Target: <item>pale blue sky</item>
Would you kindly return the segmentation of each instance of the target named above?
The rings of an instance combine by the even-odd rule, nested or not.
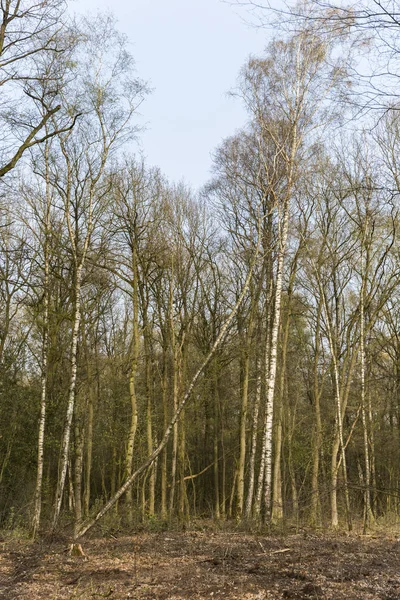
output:
[[[227,92],[234,87],[239,70],[249,55],[261,52],[266,42],[266,32],[249,26],[244,22],[245,12],[219,0],[98,0],[79,0],[79,11],[90,12],[109,9],[118,19],[118,29],[127,34],[136,63],[137,74],[149,83],[154,90],[140,109],[143,123],[147,123],[147,130],[141,134],[141,146],[149,164],[158,166],[173,181],[184,180],[195,188],[200,187],[208,180],[211,161],[211,153],[224,137],[230,135],[245,122],[246,116],[239,100],[227,96]],[[72,4],[73,9],[78,10],[77,4]]]

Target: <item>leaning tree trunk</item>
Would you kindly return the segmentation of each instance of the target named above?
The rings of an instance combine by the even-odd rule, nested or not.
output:
[[[254,259],[245,282],[242,292],[228,317],[222,327],[210,351],[196,372],[189,385],[187,390],[182,399],[179,403],[158,446],[148,458],[130,477],[118,490],[114,495],[98,513],[91,519],[84,523],[79,531],[75,534],[74,539],[77,540],[93,527],[118,501],[121,497],[129,488],[141,473],[143,473],[159,456],[167,444],[171,436],[172,431],[187,403],[191,397],[194,389],[200,377],[212,359],[224,339],[229,328],[239,308],[248,289],[253,272],[254,264],[259,252],[259,245],[258,243]]]

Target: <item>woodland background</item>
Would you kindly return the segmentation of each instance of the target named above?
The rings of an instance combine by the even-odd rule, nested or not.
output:
[[[233,519],[247,526],[293,523],[336,528],[362,520],[365,530],[377,520],[399,517],[400,442],[399,169],[400,119],[398,110],[399,2],[371,0],[354,8],[311,1],[277,11],[254,6],[261,25],[275,25],[263,55],[250,57],[240,71],[235,93],[248,109],[248,123],[215,149],[213,176],[200,192],[167,180],[159,170],[127,150],[126,143],[141,134],[134,116],[149,91],[145,82],[136,75],[126,42],[110,16],[72,19],[62,1],[2,0],[0,8],[1,131],[0,192],[0,527],[32,531],[73,526],[77,538],[93,525],[96,515],[112,528],[141,523],[155,528],[196,518]]]

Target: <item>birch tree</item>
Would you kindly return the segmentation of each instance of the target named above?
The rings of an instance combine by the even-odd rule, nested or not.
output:
[[[73,310],[70,357],[71,369],[65,425],[62,439],[59,471],[53,520],[53,528],[58,524],[68,464],[72,418],[74,413],[76,388],[78,339],[81,317],[81,303],[80,298],[85,266],[95,230],[104,209],[104,198],[110,190],[110,180],[104,174],[113,149],[125,139],[131,137],[135,131],[131,119],[145,92],[145,86],[140,80],[132,78],[132,61],[125,48],[125,41],[113,28],[112,20],[99,18],[97,23],[84,25],[91,32],[80,50],[83,55],[81,87],[76,89],[75,102],[81,102],[85,114],[80,121],[78,129],[59,135],[60,161],[53,175],[53,184],[56,188],[62,202],[74,268]],[[81,519],[81,498],[75,498],[77,525]]]
[[[269,348],[266,354],[266,384],[265,417],[261,468],[264,472],[264,499],[266,520],[270,516],[272,485],[272,440],[275,384],[276,380],[278,335],[280,322],[283,278],[292,197],[299,175],[299,168],[307,168],[307,145],[315,138],[317,128],[331,118],[325,100],[342,82],[343,73],[336,64],[333,70],[328,64],[328,57],[332,50],[333,40],[319,38],[315,31],[307,28],[287,40],[270,43],[266,57],[251,59],[242,75],[241,93],[255,123],[262,169],[261,176],[267,183],[273,211],[276,212],[277,231],[276,250],[277,256],[274,276],[273,311],[271,318],[271,336]],[[326,76],[329,72],[329,82]]]

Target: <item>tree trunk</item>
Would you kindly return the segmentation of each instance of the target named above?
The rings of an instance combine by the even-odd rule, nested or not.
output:
[[[266,455],[266,444],[265,429],[263,428],[262,444],[261,451],[260,462],[256,493],[254,504],[254,516],[257,521],[260,521],[261,515],[261,508],[265,477]],[[265,380],[267,380],[269,368],[270,354],[270,335],[269,320],[267,317],[267,321],[265,334],[264,357]],[[267,306],[267,314],[268,316],[269,306]]]
[[[84,517],[86,518],[89,516],[90,508],[91,476],[92,468],[93,442],[93,433],[94,411],[94,404],[93,399],[94,393],[92,387],[89,382],[88,414],[87,421],[86,448],[85,475],[84,496]]]
[[[51,198],[49,175],[49,142],[46,142],[45,151],[46,179],[46,197],[45,220],[44,243],[43,251],[44,265],[44,271],[43,286],[44,290],[43,301],[43,325],[41,363],[41,396],[38,438],[37,459],[37,470],[35,491],[34,498],[34,512],[32,522],[32,538],[36,537],[40,524],[42,496],[43,468],[44,460],[44,446],[47,400],[47,383],[48,375],[47,371],[48,363],[49,313],[49,246]],[[1,352],[0,350],[0,365],[1,363]]]
[[[365,314],[364,310],[365,306],[365,294],[364,279],[363,277],[360,296],[360,347],[361,369],[361,408],[363,431],[364,461],[365,473],[364,482],[365,480],[364,504],[363,533],[366,534],[368,528],[373,520],[373,515],[371,507],[370,484],[371,473],[370,466],[369,445],[368,426],[366,414],[365,379],[365,366],[366,362],[365,357]],[[363,252],[360,260],[363,262]]]
[[[151,356],[151,344],[149,326],[146,315],[144,323],[145,347],[145,356],[146,400],[147,407],[146,412],[146,431],[148,455],[151,455],[154,449],[153,444],[153,427],[152,394]],[[149,466],[149,477],[148,516],[154,516],[155,512],[155,463]]]
[[[174,508],[176,481],[177,471],[178,449],[178,422],[176,421],[173,425],[172,432],[173,436],[172,445],[171,478],[169,504],[169,510],[170,516],[172,516]],[[177,412],[179,404],[178,396],[179,394],[179,379],[178,375],[179,365],[178,351],[174,331],[172,335],[173,355],[173,415]]]
[[[331,466],[331,526],[333,529],[337,529],[339,524],[337,498],[338,469],[338,461],[337,457],[340,445],[340,440],[338,432],[337,423],[337,415],[336,417],[335,426],[335,430],[334,439],[332,447]]]
[[[258,425],[259,412],[261,399],[261,372],[259,359],[256,360],[256,387],[253,411],[252,428],[252,435],[249,468],[249,481],[245,513],[247,519],[250,519],[252,515],[253,501],[255,482],[255,463],[257,447]]]
[[[53,519],[53,530],[57,525],[61,509],[63,495],[68,464],[72,420],[74,411],[77,370],[77,358],[78,340],[81,315],[80,290],[81,286],[82,270],[82,262],[77,268],[75,281],[74,300],[74,312],[70,359],[71,365],[71,369],[66,418],[62,440],[60,465],[57,486],[54,512]]]
[[[247,437],[246,434],[247,424],[248,402],[249,373],[250,365],[249,344],[249,340],[246,340],[241,363],[242,361],[242,400],[240,418],[239,441],[240,447],[238,465],[237,490],[237,497],[236,516],[240,519],[243,513],[244,499],[245,475],[245,461]]]
[[[131,405],[131,420],[127,443],[125,462],[125,476],[127,480],[132,473],[133,463],[133,454],[137,428],[138,424],[138,412],[136,392],[136,380],[140,347],[139,324],[139,305],[138,282],[138,273],[136,249],[132,249],[132,271],[133,275],[132,288],[133,319],[132,342],[132,354],[129,381],[129,390]],[[132,523],[133,517],[132,488],[129,488],[126,495],[126,502],[129,522]]]
[[[311,501],[310,522],[313,527],[318,526],[320,522],[319,481],[319,470],[320,456],[322,441],[322,424],[320,403],[322,392],[322,386],[319,385],[319,367],[320,345],[320,330],[321,322],[322,302],[318,304],[315,337],[314,370],[313,393],[315,420],[315,425],[312,449],[312,465],[311,488]]]
[[[279,403],[277,412],[275,440],[275,456],[273,474],[273,491],[271,517],[271,522],[275,524],[279,523],[283,518],[282,480],[281,469],[282,444],[283,434],[283,389],[279,395]],[[281,385],[284,386],[284,373],[281,374]]]
[[[165,447],[162,452],[161,457],[161,517],[163,520],[167,519],[168,512],[167,509],[167,447]],[[164,432],[167,428],[168,422],[168,408],[167,403],[168,381],[168,375],[167,360],[168,352],[167,347],[164,343],[163,350],[163,362],[162,385],[162,394],[163,416],[163,426]]]
[[[95,382],[93,374],[92,362],[90,353],[90,349],[86,333],[86,324],[84,324],[82,334],[86,362],[87,378],[87,432],[85,437],[86,445],[86,450],[84,470],[85,477],[84,478],[83,505],[83,514],[86,519],[89,515],[90,507],[91,485],[92,462],[93,448],[93,434],[94,414]],[[96,353],[96,360],[97,358],[97,351]]]
[[[288,233],[289,215],[289,198],[287,198],[283,210],[281,236],[279,240],[278,259],[275,290],[274,297],[274,306],[269,365],[269,371],[267,375],[266,388],[266,408],[264,432],[265,446],[265,486],[264,491],[265,519],[268,523],[271,517],[272,475],[272,445],[274,400],[277,364],[278,339],[281,311],[281,305],[283,274],[284,260]]]
[[[84,438],[82,430],[81,419],[76,416],[75,419],[75,452],[74,475],[74,490],[75,506],[74,533],[78,532],[82,522],[82,483],[83,461],[83,452]]]

